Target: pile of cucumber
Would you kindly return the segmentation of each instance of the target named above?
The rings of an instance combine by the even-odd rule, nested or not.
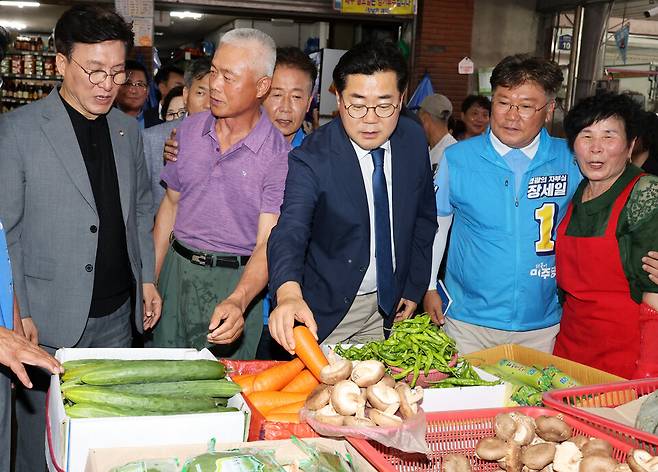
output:
[[[234,407],[227,407],[228,399],[241,391],[241,387],[225,378],[225,366],[220,362],[209,360],[141,360],[86,359],[64,362],[65,371],[61,377],[61,389],[67,415],[72,418],[92,418],[118,416],[144,416],[236,411]]]

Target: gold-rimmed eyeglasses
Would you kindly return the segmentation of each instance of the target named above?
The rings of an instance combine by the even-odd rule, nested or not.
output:
[[[545,104],[541,107],[537,108],[532,105],[520,105],[514,104],[505,100],[494,100],[492,105],[493,105],[494,112],[501,113],[507,113],[513,109],[511,108],[516,108],[518,115],[522,118],[527,119],[531,118],[538,112],[542,110],[554,101],[550,100]]]

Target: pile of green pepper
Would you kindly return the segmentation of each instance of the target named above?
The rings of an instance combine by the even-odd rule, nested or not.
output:
[[[499,382],[489,382],[482,380],[473,369],[469,362],[462,358],[457,358],[456,364],[452,363],[458,354],[455,341],[451,338],[438,326],[434,324],[428,314],[423,314],[393,324],[391,335],[385,340],[369,342],[360,347],[354,346],[345,349],[339,344],[334,347],[336,354],[351,360],[361,360],[376,359],[391,367],[398,367],[402,371],[393,375],[396,380],[402,379],[413,373],[412,387],[414,387],[421,372],[427,376],[432,369],[450,375],[446,379],[431,383],[433,387],[450,387],[480,385],[493,385]]]

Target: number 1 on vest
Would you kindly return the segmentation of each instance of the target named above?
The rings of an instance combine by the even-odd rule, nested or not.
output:
[[[534,210],[534,219],[539,223],[539,239],[535,243],[535,250],[538,255],[547,255],[554,254],[555,249],[554,232],[557,222],[557,205],[551,201]]]

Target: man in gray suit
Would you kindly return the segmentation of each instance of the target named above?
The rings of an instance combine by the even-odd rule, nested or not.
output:
[[[0,117],[0,218],[5,226],[19,310],[26,337],[52,353],[59,347],[127,347],[131,345],[133,322],[138,331],[152,328],[159,318],[161,300],[154,283],[154,256],[152,238],[152,199],[143,154],[141,137],[136,121],[111,107],[120,85],[129,79],[124,69],[127,51],[134,41],[130,25],[114,12],[95,6],[75,6],[62,15],[55,28],[56,64],[64,82],[46,98]],[[16,472],[36,472],[44,469],[45,394],[49,379],[42,371],[33,371],[31,375],[35,389],[18,391],[16,412],[18,427]]]
[[[155,125],[142,131],[145,158],[150,181],[154,205],[155,214],[165,193],[165,189],[161,183],[160,175],[164,166],[164,160],[163,153],[165,142],[180,124],[183,118]],[[210,109],[209,75],[211,63],[209,58],[204,57],[195,60],[189,64],[185,72],[184,79],[183,99],[188,116],[189,115]]]

